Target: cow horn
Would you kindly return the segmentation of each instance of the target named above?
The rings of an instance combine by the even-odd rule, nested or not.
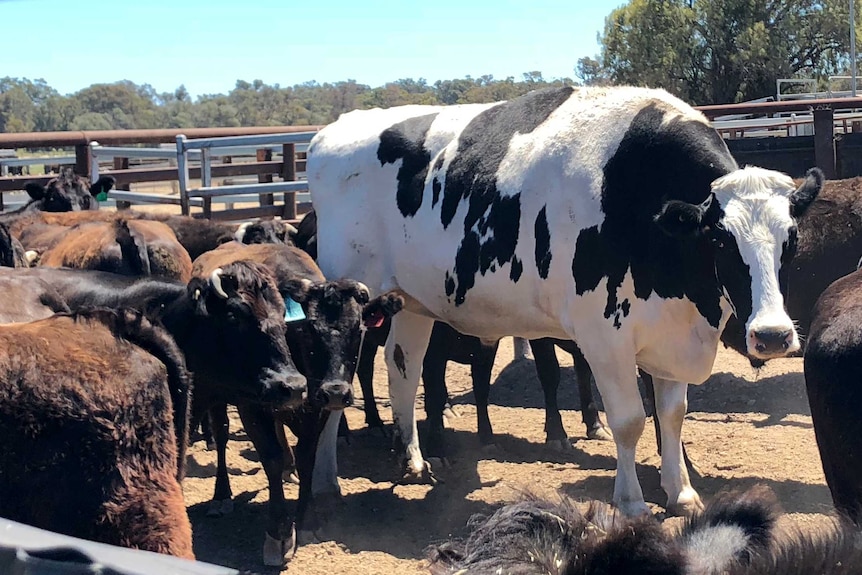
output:
[[[39,252],[33,250],[29,250],[24,253],[26,264],[31,265],[38,260],[39,260],[40,256]]]
[[[240,224],[235,233],[235,240],[241,243],[243,243],[244,236],[248,227],[251,225],[250,222],[244,222]]]
[[[284,229],[286,234],[294,235],[298,233],[298,231],[296,227],[291,224],[287,222],[283,222]]]
[[[368,287],[365,284],[361,282],[357,282],[358,288],[360,291],[370,298],[370,291]]]
[[[217,294],[224,299],[228,299],[229,297],[227,293],[223,289],[221,281],[221,275],[223,270],[220,268],[216,268],[212,273],[210,277],[210,281]]]

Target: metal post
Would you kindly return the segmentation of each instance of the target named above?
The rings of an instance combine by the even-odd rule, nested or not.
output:
[[[200,150],[201,154],[201,187],[210,187],[212,182],[211,173],[211,149],[205,147]],[[212,201],[211,197],[203,197],[203,214],[205,218],[212,219]]]
[[[91,162],[90,173],[91,181],[94,182],[98,180],[99,176],[99,160],[97,150],[99,143],[95,141],[89,143],[90,149],[90,158]]]
[[[176,144],[177,164],[179,191],[180,197],[181,213],[186,216],[190,215],[190,205],[188,193],[189,177],[189,172],[187,160],[187,152],[185,146],[186,137],[181,134],[176,136]]]
[[[814,129],[815,159],[816,165],[822,169],[827,179],[835,179],[836,175],[836,164],[834,138],[834,129],[833,124],[834,118],[832,109],[824,108],[813,109]]]
[[[851,97],[857,97],[857,70],[856,51],[855,8],[855,0],[850,0],[849,12],[850,24],[850,48],[851,70]]]

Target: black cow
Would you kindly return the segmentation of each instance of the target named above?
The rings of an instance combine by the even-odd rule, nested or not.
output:
[[[835,506],[858,522],[862,521],[862,452],[860,441],[862,434],[862,419],[859,414],[862,407],[862,294],[862,271],[856,271],[834,282],[823,292],[812,312],[811,331],[804,355],[805,381],[817,443],[825,475]]]
[[[674,575],[848,575],[862,572],[862,534],[848,522],[838,519],[814,534],[775,528],[780,513],[773,493],[766,487],[756,486],[741,494],[723,493],[706,508],[687,521],[681,530],[664,529],[652,516],[624,517],[608,505],[593,501],[583,514],[571,500],[561,497],[558,502],[532,497],[502,507],[489,517],[474,517],[470,524],[471,532],[467,539],[433,546],[429,552],[431,574],[435,575],[564,574],[609,575],[627,573]]]
[[[297,366],[309,381],[308,399],[299,409],[281,412],[274,417],[271,412],[237,407],[244,427],[253,440],[268,479],[271,497],[282,490],[282,474],[286,467],[286,440],[277,421],[288,426],[298,438],[295,462],[300,488],[295,524],[301,530],[313,497],[323,500],[340,493],[336,479],[314,490],[315,461],[321,469],[335,469],[334,452],[325,451],[317,458],[319,439],[337,431],[343,409],[353,403],[352,381],[360,346],[363,323],[377,324],[397,313],[404,301],[395,294],[384,294],[370,301],[366,287],[352,280],[327,281],[308,254],[294,247],[278,244],[246,244],[231,242],[203,255],[194,262],[193,275],[204,276],[239,259],[256,261],[271,270],[286,301],[286,340]],[[232,509],[231,493],[224,456],[228,435],[225,403],[234,403],[228,400],[210,410],[218,455],[217,484],[211,514],[221,514]],[[263,561],[268,565],[281,565],[293,552],[295,544],[294,532],[288,538],[271,536],[268,529]]]
[[[103,176],[91,185],[87,179],[78,175],[70,168],[65,168],[58,176],[52,179],[45,185],[35,182],[29,182],[25,185],[25,189],[31,198],[30,202],[18,209],[4,214],[0,218],[3,222],[7,222],[23,214],[38,210],[49,212],[59,212],[89,210],[96,210],[99,206],[98,195],[107,193],[114,185],[115,179],[109,176]]]

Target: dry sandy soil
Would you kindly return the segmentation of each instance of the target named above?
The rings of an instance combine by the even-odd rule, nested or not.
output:
[[[475,410],[468,367],[450,363],[447,382],[460,415],[446,432],[452,454],[451,467],[435,470],[443,481],[434,487],[394,485],[398,465],[388,440],[365,430],[362,408],[348,408],[347,415],[353,433],[350,445],[339,449],[339,472],[344,499],[333,521],[316,534],[320,542],[301,546],[285,572],[309,575],[424,573],[423,552],[430,543],[465,534],[465,523],[472,514],[492,512],[500,503],[515,499],[524,488],[543,493],[557,490],[572,497],[608,500],[612,493],[615,462],[613,443],[586,440],[578,411],[578,401],[570,355],[558,350],[564,372],[560,392],[564,423],[573,441],[573,450],[564,454],[544,446],[542,395],[532,360],[513,362],[511,339],[505,339],[498,355],[492,381],[490,415],[498,439],[496,447],[481,449],[475,431]],[[691,481],[705,500],[724,488],[745,488],[760,482],[772,487],[789,515],[787,521],[811,530],[832,509],[815,442],[799,358],[772,361],[758,372],[732,351],[721,349],[711,379],[689,390],[690,409],[683,430],[683,440],[701,475]],[[229,471],[236,502],[234,514],[217,519],[205,517],[214,486],[215,455],[199,440],[191,448],[190,469],[183,488],[194,529],[195,553],[200,560],[266,574],[280,571],[263,567],[261,559],[267,494],[264,472],[234,413],[228,456]],[[638,472],[647,502],[658,515],[665,510],[651,419],[639,445]],[[391,423],[383,355],[378,354],[374,389],[384,420]],[[286,484],[285,495],[295,502],[297,486]]]

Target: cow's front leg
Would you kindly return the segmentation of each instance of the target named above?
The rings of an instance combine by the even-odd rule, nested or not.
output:
[[[390,397],[395,428],[404,450],[405,458],[402,481],[409,483],[434,483],[429,464],[424,460],[420,450],[415,411],[415,401],[424,358],[434,323],[432,319],[403,311],[392,318],[392,326],[385,348],[385,358],[387,365]]]
[[[608,422],[612,431],[617,450],[617,466],[613,499],[614,504],[626,515],[649,514],[636,473],[636,447],[645,425],[645,414],[642,400],[638,389],[633,350],[629,355],[623,345],[612,347],[600,346],[601,338],[597,337],[591,343],[592,349],[582,346],[582,350],[591,367],[604,402]]]
[[[661,485],[668,497],[666,508],[669,514],[688,516],[703,509],[703,505],[696,491],[692,488],[683,456],[681,437],[682,426],[687,409],[687,384],[669,381],[658,378],[653,378],[655,394],[655,410],[660,423],[661,451]]]
[[[284,467],[284,455],[275,432],[275,419],[272,412],[257,406],[244,405],[237,408],[245,430],[258,453],[267,478],[269,490],[268,518],[263,549],[264,564],[268,566],[282,566],[294,555],[296,544],[296,535],[294,525],[289,516],[282,484],[282,474]]]

